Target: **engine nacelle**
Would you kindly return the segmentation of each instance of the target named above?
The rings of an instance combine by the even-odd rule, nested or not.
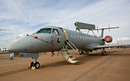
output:
[[[110,43],[112,42],[113,38],[110,36],[105,36],[105,42]]]

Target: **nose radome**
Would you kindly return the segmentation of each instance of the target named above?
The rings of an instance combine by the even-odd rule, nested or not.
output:
[[[17,49],[17,45],[19,44],[13,43],[7,48],[9,52],[13,52],[17,51],[18,47]]]
[[[34,46],[38,44],[38,40],[37,40],[32,37],[25,37],[13,43],[8,47],[8,51],[13,52],[31,52],[35,51],[35,47],[37,46]]]
[[[11,52],[11,47],[9,45],[7,48],[8,53],[9,52]]]
[[[53,46],[49,43],[51,42],[51,37],[50,36],[52,35],[43,35],[42,37],[38,36],[40,37],[36,36],[27,36],[11,44],[8,48],[9,51],[14,52],[38,52],[41,51],[39,52],[44,51],[49,51],[53,48],[50,48]],[[38,38],[35,38],[36,37]],[[43,38],[45,39],[42,39]]]
[[[8,47],[8,51],[13,52],[18,52],[26,47],[23,46],[25,46],[24,41],[24,39],[27,39],[25,38],[24,38],[22,39],[21,39],[13,43]],[[27,44],[26,43],[26,45],[27,45]]]

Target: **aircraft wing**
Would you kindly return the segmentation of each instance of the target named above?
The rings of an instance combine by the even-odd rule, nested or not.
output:
[[[130,48],[130,44],[119,44],[121,45],[118,44],[116,45],[105,45],[95,46],[92,48],[96,49],[109,48],[115,48],[113,47],[120,48]]]

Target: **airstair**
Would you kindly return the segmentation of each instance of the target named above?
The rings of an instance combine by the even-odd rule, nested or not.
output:
[[[63,31],[65,39],[65,46],[63,46],[63,50],[62,48],[61,53],[67,62],[68,61],[70,63],[74,64],[80,61],[76,60],[76,58],[74,58],[72,54],[68,52],[68,47],[67,49],[68,45],[73,51],[74,53],[77,49],[77,47],[70,41],[69,40],[67,31],[65,29],[61,28],[62,32]]]
[[[61,52],[66,61],[68,61],[70,63],[74,64],[78,62],[80,62],[75,58],[74,58],[72,54],[67,51],[69,50],[65,49],[62,49]]]
[[[68,45],[73,51],[74,52],[79,49],[70,41],[66,41],[66,45]]]

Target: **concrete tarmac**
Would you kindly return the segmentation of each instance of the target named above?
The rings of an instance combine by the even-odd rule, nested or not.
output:
[[[40,62],[41,66],[41,68],[36,70],[31,70],[27,68],[28,66],[29,60],[32,60],[28,58],[23,58],[15,57],[14,60],[9,60],[9,55],[7,54],[0,54],[0,81],[130,81],[130,47],[128,50],[128,48],[126,49],[118,49],[117,48],[118,52],[114,52],[114,49],[107,49],[108,51],[108,55],[106,56],[102,56],[100,51],[91,53],[90,55],[81,55],[75,54],[75,58],[76,56],[80,62],[77,64],[71,64],[65,61],[61,54],[58,55],[58,57],[56,53],[52,58],[50,53],[45,54],[47,55],[41,54],[39,59],[37,60]]]

